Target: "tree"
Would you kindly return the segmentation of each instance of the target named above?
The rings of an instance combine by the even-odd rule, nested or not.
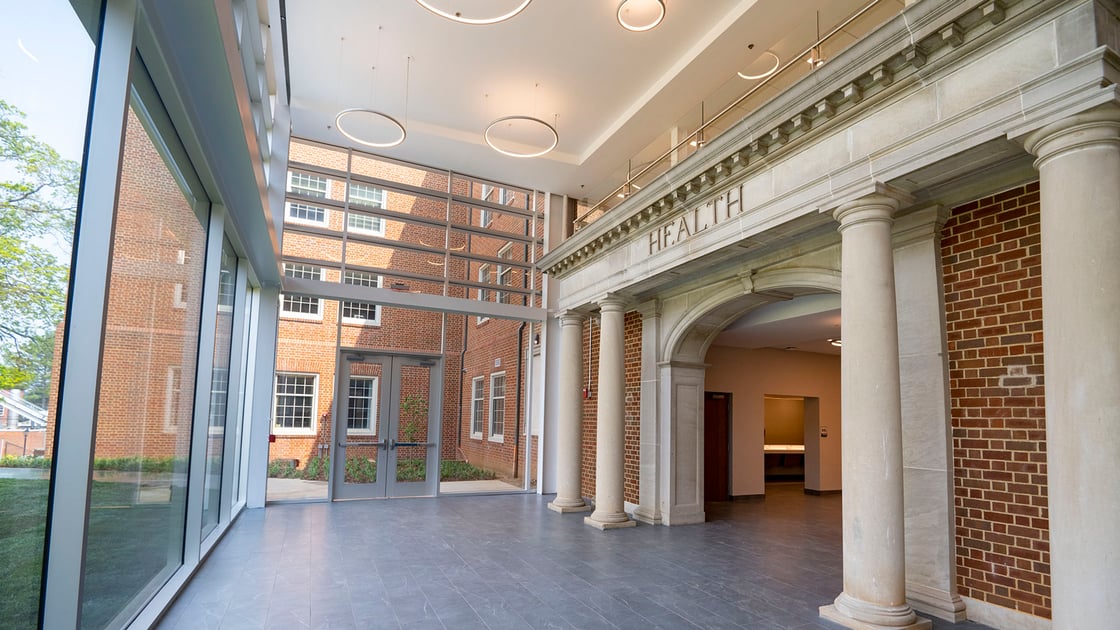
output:
[[[43,369],[44,352],[36,351],[34,341],[43,336],[53,337],[54,328],[61,319],[65,305],[68,264],[58,257],[68,255],[72,241],[80,168],[78,163],[62,158],[54,149],[31,134],[23,121],[24,113],[0,99],[0,362],[0,388],[27,387]],[[45,355],[48,378],[50,355]]]

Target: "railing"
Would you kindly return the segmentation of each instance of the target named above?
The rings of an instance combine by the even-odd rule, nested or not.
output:
[[[731,102],[706,121],[703,114],[704,102],[700,103],[700,124],[687,136],[671,145],[669,149],[650,160],[641,158],[628,161],[623,182],[594,205],[577,214],[573,224],[576,230],[586,227],[621,203],[635,191],[639,190],[683,160],[700,151],[704,145],[760,108],[770,97],[763,98],[754,103],[747,103],[752,97],[763,94],[765,88],[778,86],[783,82],[793,83],[823,65],[822,52],[828,48],[830,56],[839,52],[842,46],[836,42],[837,35],[843,33],[856,38],[872,30],[897,13],[892,8],[899,4],[891,0],[873,0],[842,21],[810,45],[771,72],[756,80],[760,81]],[[638,155],[656,148],[656,143],[649,146]],[[631,171],[635,163],[639,164],[636,171]]]

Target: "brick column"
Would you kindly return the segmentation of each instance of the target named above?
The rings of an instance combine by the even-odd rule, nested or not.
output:
[[[630,519],[624,510],[624,327],[625,301],[616,296],[610,295],[599,301],[601,318],[597,416],[596,485],[595,510],[584,522],[599,529],[609,529],[634,526],[636,522]]]
[[[583,314],[569,310],[559,314],[561,341],[559,364],[558,421],[557,442],[557,496],[547,507],[561,513],[590,511],[590,507],[584,501],[581,494],[582,412],[582,326],[585,319]]]
[[[899,359],[891,226],[899,203],[897,198],[877,193],[838,207],[834,213],[842,238],[842,373],[843,561],[844,589],[832,605],[820,608],[821,616],[849,628],[888,628],[929,629],[930,621],[918,618],[906,600],[904,543],[903,476]]]
[[[1040,175],[1044,355],[1053,620],[1054,628],[1114,628],[1120,621],[1120,542],[1115,530],[1120,517],[1120,327],[1115,319],[1120,311],[1120,162],[1120,110],[1110,107],[1077,115],[1035,131],[1024,140],[1026,149],[1039,157],[1035,163]]]

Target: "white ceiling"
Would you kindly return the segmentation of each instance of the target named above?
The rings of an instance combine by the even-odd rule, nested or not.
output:
[[[667,15],[660,25],[644,34],[625,31],[614,19],[619,0],[534,0],[522,13],[503,23],[485,26],[462,25],[432,14],[413,0],[287,0],[287,36],[293,134],[503,182],[597,202],[625,177],[628,159],[638,165],[669,149],[674,126],[685,136],[700,124],[700,101],[710,116],[758,83],[738,78],[737,71],[753,74],[770,61],[762,53],[772,50],[785,63],[816,41],[818,10],[822,34],[865,5],[866,0],[665,0]],[[723,331],[715,343],[750,348],[773,347],[838,354],[826,339],[839,336],[839,296],[811,296],[758,308]],[[559,134],[558,148],[541,158],[519,159],[500,155],[485,145],[482,134],[491,120],[510,115],[532,116],[555,124]],[[338,112],[351,107],[379,110],[403,122],[409,133],[404,143],[391,149],[367,149],[348,140],[333,127]],[[505,13],[521,0],[429,0],[438,6],[470,16]],[[884,0],[859,27],[867,28],[888,18],[902,6],[901,0]],[[825,57],[856,39],[850,28],[826,44]]]
[[[863,0],[666,0],[667,14],[662,24],[645,33],[626,32],[614,19],[619,0],[534,0],[523,12],[503,23],[485,26],[461,25],[427,11],[413,0],[288,0],[286,19],[293,134],[360,149],[334,129],[335,114],[345,108],[370,108],[395,117],[407,126],[408,136],[403,145],[373,152],[495,180],[596,201],[612,189],[631,158],[656,155],[668,148],[668,130],[679,123],[685,136],[699,125],[699,106],[702,99],[710,116],[752,85],[735,74],[768,62],[761,54],[772,49],[786,61],[815,41],[818,8],[822,33],[865,4]],[[560,136],[558,148],[542,158],[520,159],[499,155],[484,144],[482,133],[490,121],[508,115],[532,116],[555,124]],[[521,0],[429,0],[434,4],[469,15],[506,12]],[[843,45],[851,40],[842,34],[833,45]]]

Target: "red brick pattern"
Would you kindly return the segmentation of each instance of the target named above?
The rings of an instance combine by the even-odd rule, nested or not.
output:
[[[624,500],[633,503],[638,503],[640,455],[640,384],[642,323],[640,314],[635,311],[625,313],[624,325]],[[600,347],[600,330],[598,318],[594,317],[590,325],[585,322],[582,334],[584,371],[584,386],[590,381],[589,395],[583,399],[583,409],[581,476],[581,491],[584,496],[595,496],[595,481],[597,429],[598,371]],[[589,334],[591,347],[591,358],[588,362]]]
[[[953,443],[958,587],[962,595],[1049,619],[1051,615],[1043,363],[1042,308],[1038,183],[1030,184],[956,207],[943,229],[942,254],[945,288]]]

